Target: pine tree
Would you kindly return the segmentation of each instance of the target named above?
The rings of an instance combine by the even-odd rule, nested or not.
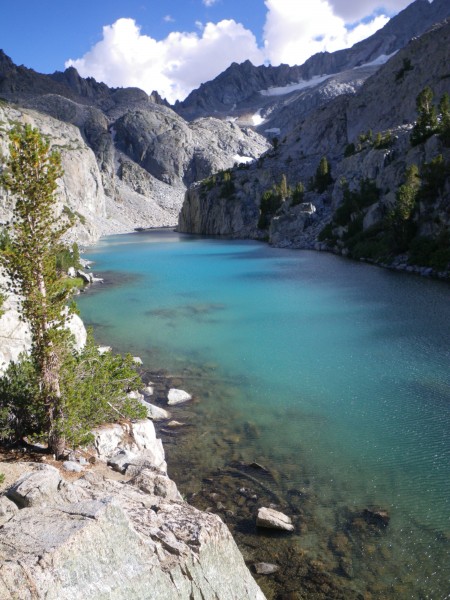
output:
[[[450,98],[448,93],[445,93],[442,97],[439,104],[439,111],[440,115],[439,130],[440,136],[444,144],[448,147],[450,147]]]
[[[396,196],[396,204],[393,210],[388,217],[388,222],[394,236],[394,241],[397,251],[403,251],[407,248],[414,231],[414,225],[412,219],[417,202],[421,182],[417,165],[413,164],[408,167],[405,174],[405,183],[399,187]]]
[[[285,174],[283,174],[281,180],[279,188],[279,192],[282,199],[284,200],[288,197],[289,193],[289,187],[288,189],[287,179]]]
[[[39,378],[40,399],[45,407],[49,447],[58,456],[64,451],[64,439],[60,433],[62,419],[60,381],[59,373],[68,342],[68,332],[64,326],[67,318],[66,304],[69,292],[59,286],[54,257],[62,248],[61,238],[70,224],[58,222],[55,212],[55,195],[58,180],[62,175],[60,156],[57,152],[50,150],[49,142],[42,137],[38,130],[27,125],[13,129],[10,134],[10,156],[0,183],[16,197],[10,247],[2,254],[1,263],[9,278],[9,288],[22,296],[22,306],[23,316],[30,326],[32,339],[32,356]]]
[[[67,440],[73,445],[85,441],[89,434],[89,428],[106,421],[121,418],[144,418],[147,410],[136,401],[127,397],[127,390],[139,387],[140,378],[133,368],[132,358],[116,356],[100,357],[91,335],[84,350],[76,352],[67,326],[69,289],[62,285],[56,262],[57,255],[66,251],[61,238],[71,224],[66,218],[62,223],[55,211],[57,181],[62,175],[59,153],[51,150],[48,141],[42,137],[38,130],[27,126],[12,129],[10,136],[10,155],[0,179],[0,184],[14,195],[16,202],[9,230],[9,242],[0,254],[0,263],[9,278],[8,288],[21,296],[23,319],[29,323],[32,340],[31,355],[18,364],[11,364],[0,384],[0,438],[17,441],[24,435],[46,436],[49,450],[58,457],[63,456]],[[78,251],[74,246],[75,259]]]
[[[322,194],[333,181],[330,170],[330,167],[326,156],[321,158],[321,159],[315,175],[314,184],[315,189]]]
[[[416,101],[418,116],[416,123],[413,128],[410,139],[413,146],[423,142],[436,132],[438,125],[438,121],[435,107],[432,102],[433,100],[433,92],[430,87],[426,86],[418,95]]]
[[[305,188],[304,184],[302,182],[298,182],[292,194],[292,206],[294,206],[299,204],[304,201]]]

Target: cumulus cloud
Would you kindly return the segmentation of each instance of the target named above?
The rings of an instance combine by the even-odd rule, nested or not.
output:
[[[91,76],[112,86],[130,86],[139,87],[149,93],[155,89],[171,102],[183,98],[193,89],[197,88],[200,84],[213,78],[233,62],[242,62],[248,58],[255,64],[262,64],[264,57],[252,32],[233,20],[223,20],[216,24],[208,23],[200,33],[188,33],[172,32],[165,39],[158,41],[146,35],[142,35],[138,26],[133,19],[123,18],[103,28],[103,39],[81,58],[67,61],[66,66],[74,66],[82,76]]]
[[[323,51],[333,51],[348,47],[372,34],[390,20],[385,16],[378,16],[366,23],[360,23],[351,29],[347,28],[344,19],[336,15],[331,5],[325,0],[317,0],[313,3],[294,4],[291,0],[265,0],[268,11],[264,30],[265,48],[266,55],[273,65],[278,65],[282,63],[292,64],[301,64],[313,54]]]
[[[388,17],[377,12],[377,0],[312,0],[308,3],[289,0],[263,0],[267,11],[263,35],[264,43],[260,48],[253,32],[231,19],[204,25],[196,20],[196,32],[173,32],[161,41],[142,34],[138,25],[133,19],[124,18],[104,27],[102,40],[93,46],[83,57],[66,61],[66,67],[73,66],[84,76],[91,76],[112,86],[137,86],[149,92],[156,90],[171,102],[184,97],[203,82],[213,79],[233,62],[242,62],[248,59],[256,65],[268,62],[274,65],[285,63],[292,65],[301,64],[314,53],[324,51],[333,51],[350,46],[374,33],[388,21]],[[396,12],[407,4],[409,0],[385,0],[383,5]],[[203,0],[203,4],[210,6],[218,0]],[[167,15],[164,19],[169,23],[173,16]]]
[[[412,2],[409,0],[383,0],[383,3],[378,0],[359,0],[356,2],[353,0],[332,0],[333,9],[336,15],[341,17],[347,22],[356,22],[370,15],[375,14],[380,8],[381,5],[384,11],[391,15],[399,12]]]

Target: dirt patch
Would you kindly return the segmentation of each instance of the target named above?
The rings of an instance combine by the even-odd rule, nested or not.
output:
[[[0,494],[24,474],[35,470],[37,464],[47,464],[56,467],[60,472],[61,477],[67,481],[73,481],[81,477],[88,471],[92,470],[108,479],[125,482],[131,478],[115,471],[104,462],[98,460],[93,464],[88,464],[81,473],[68,472],[62,466],[64,461],[55,461],[51,455],[23,450],[7,450],[0,448],[0,473],[4,474],[4,479],[0,486]],[[85,458],[90,458],[86,452]]]

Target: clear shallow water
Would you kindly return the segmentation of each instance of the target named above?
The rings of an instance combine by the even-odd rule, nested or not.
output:
[[[450,482],[450,286],[359,264],[327,254],[272,249],[259,243],[192,238],[167,231],[108,237],[88,253],[98,274],[107,271],[127,275],[126,285],[105,286],[81,297],[79,304],[84,321],[95,324],[100,341],[141,356],[151,369],[166,368],[173,373],[182,373],[185,365],[206,365],[208,382],[190,381],[200,401],[191,408],[216,437],[225,425],[237,457],[261,460],[280,473],[284,488],[313,489],[317,500],[318,531],[338,531],[340,509],[361,509],[372,504],[388,509],[392,520],[381,543],[385,549],[375,576],[406,585],[390,597],[449,598]],[[307,534],[297,542],[320,556],[325,546]],[[242,431],[242,423],[252,424]]]

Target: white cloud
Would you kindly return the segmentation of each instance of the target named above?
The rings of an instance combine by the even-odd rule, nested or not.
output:
[[[255,37],[252,32],[233,20],[223,20],[216,24],[207,23],[200,34],[173,32],[160,42],[140,33],[140,29],[133,19],[121,18],[112,25],[103,27],[103,39],[95,45],[82,58],[65,62],[67,67],[74,66],[82,76],[91,76],[112,86],[132,86],[139,87],[149,93],[155,89],[170,101],[183,98],[202,83],[215,77],[233,62],[242,62],[248,58],[255,64],[261,64],[264,59],[262,51],[258,49]]]
[[[266,55],[273,65],[278,65],[282,63],[292,64],[301,64],[313,54],[323,51],[333,51],[350,46],[372,34],[389,20],[386,16],[378,16],[366,24],[361,23],[349,31],[344,20],[335,14],[331,5],[325,0],[317,0],[313,2],[298,4],[288,0],[264,0],[268,11],[264,30],[265,48]]]
[[[166,22],[171,23],[175,22],[175,20],[172,16],[168,14],[169,15],[164,16],[163,20]]]
[[[375,15],[379,0],[311,0],[307,3],[296,0],[263,0],[267,10],[264,31],[264,47],[259,47],[253,32],[233,20],[223,20],[217,23],[195,23],[197,30],[192,32],[173,32],[160,41],[141,33],[139,27],[133,19],[123,18],[103,28],[103,38],[81,58],[66,61],[66,66],[75,66],[82,76],[91,76],[112,86],[137,86],[150,93],[155,89],[171,102],[184,97],[203,82],[213,79],[233,62],[242,62],[249,58],[256,66],[266,61],[274,65],[285,63],[292,65],[301,64],[315,52],[332,51],[350,46],[373,33],[388,21],[388,17],[383,15],[374,16],[360,20],[365,15]],[[409,0],[384,0],[384,6],[397,12],[407,4]],[[205,5],[210,6],[219,0],[202,0]],[[167,15],[164,20],[172,23],[172,15]]]
[[[384,12],[386,12],[391,15],[397,13],[406,7],[413,0],[383,0],[381,3],[380,0],[358,0],[356,3],[355,0],[332,0],[332,3],[335,14],[341,17],[347,22],[356,22],[369,15],[373,14],[382,7]]]

